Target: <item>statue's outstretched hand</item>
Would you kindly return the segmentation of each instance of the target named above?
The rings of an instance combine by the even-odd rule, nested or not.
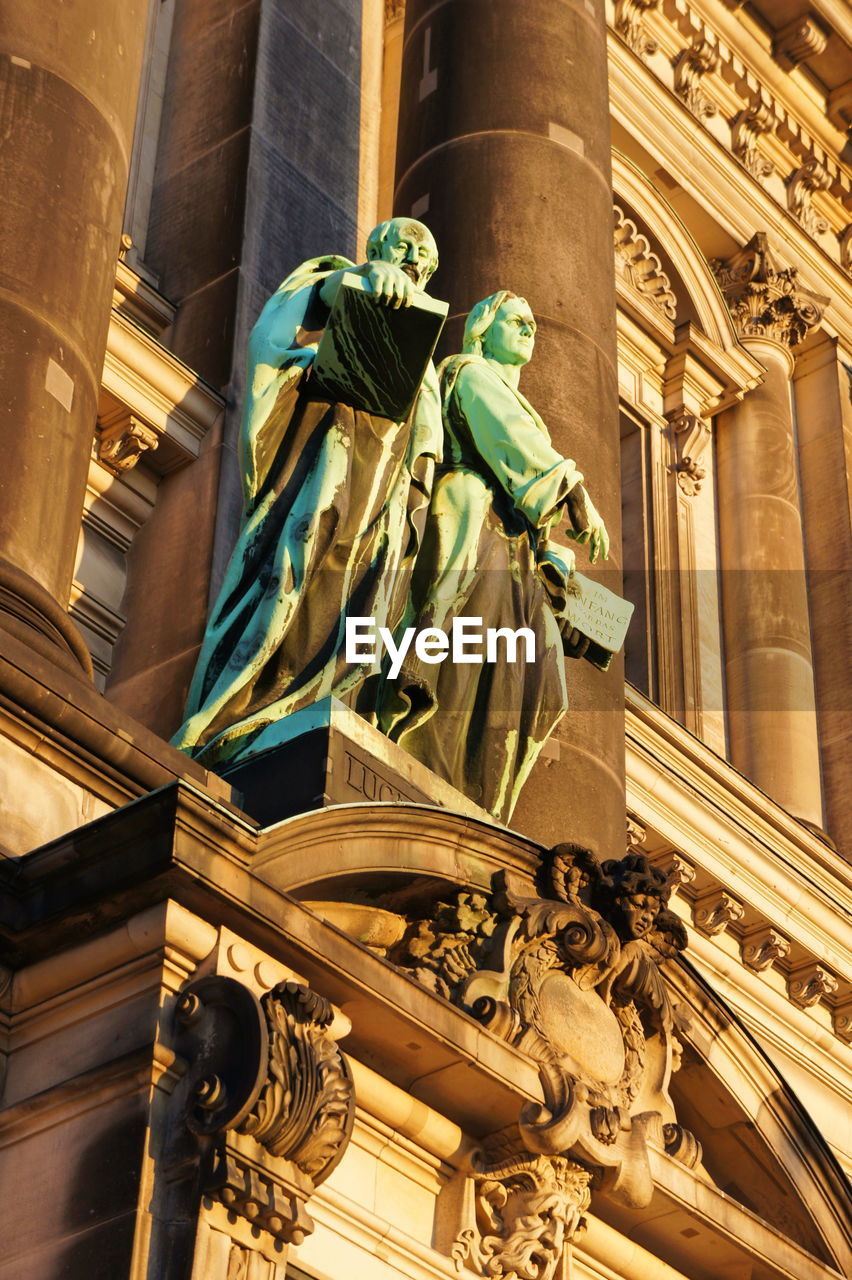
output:
[[[568,496],[567,505],[570,519],[575,531],[572,536],[577,541],[588,546],[590,562],[595,563],[599,557],[604,560],[608,559],[610,542],[608,533],[601,517],[584,487],[578,483]]]
[[[377,302],[397,309],[410,306],[417,291],[413,282],[401,267],[383,260],[373,260],[368,263],[364,272]]]
[[[599,557],[604,560],[608,559],[609,548],[610,544],[609,536],[603,521],[589,501],[590,524],[589,529],[589,555],[591,563],[595,563]]]

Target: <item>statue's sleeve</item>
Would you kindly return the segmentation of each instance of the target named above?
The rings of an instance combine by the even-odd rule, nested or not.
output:
[[[464,419],[473,444],[494,477],[512,501],[515,507],[534,528],[541,528],[554,518],[570,492],[583,478],[573,461],[562,457],[552,446],[543,424],[531,414],[517,394],[483,360],[465,364],[458,374],[453,395]]]

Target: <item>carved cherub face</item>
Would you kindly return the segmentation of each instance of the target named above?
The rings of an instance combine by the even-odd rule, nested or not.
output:
[[[536,323],[526,299],[512,296],[503,302],[491,324],[482,337],[482,352],[485,357],[505,365],[524,365],[532,358],[535,339]]]
[[[437,246],[431,232],[424,224],[412,219],[394,218],[383,226],[384,234],[380,241],[374,241],[371,235],[368,245],[368,257],[372,259],[379,258],[400,267],[410,278],[418,290],[424,290],[437,265],[438,259]]]
[[[620,899],[619,902],[627,932],[635,939],[643,938],[654,925],[662,905],[660,899],[655,894],[637,893]]]

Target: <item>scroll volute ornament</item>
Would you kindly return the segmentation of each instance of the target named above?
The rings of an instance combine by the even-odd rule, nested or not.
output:
[[[354,1089],[350,1070],[332,1034],[333,1009],[326,1000],[298,981],[282,982],[258,999],[249,989],[230,977],[215,975],[196,980],[184,991],[177,1008],[179,1052],[189,1062],[189,1102],[185,1118],[188,1128],[200,1138],[204,1149],[202,1190],[220,1199],[230,1210],[284,1242],[298,1244],[314,1228],[304,1206],[312,1193],[333,1171],[346,1150],[354,1121]]]

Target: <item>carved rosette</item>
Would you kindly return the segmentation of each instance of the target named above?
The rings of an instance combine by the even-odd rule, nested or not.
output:
[[[686,930],[667,905],[673,887],[669,877],[638,851],[601,864],[589,850],[567,843],[552,850],[542,871],[541,894],[511,871],[496,872],[490,894],[459,891],[451,899],[437,903],[428,917],[409,921],[407,934],[388,958],[532,1058],[538,1065],[543,1101],[523,1108],[517,1124],[525,1152],[548,1160],[563,1159],[593,1174],[599,1187],[632,1206],[647,1204],[652,1193],[648,1145],[667,1146],[663,1126],[677,1124],[667,1085],[680,1048],[676,1033],[686,1025],[684,1012],[670,1001],[661,968],[686,945]],[[524,1276],[550,1276],[542,1257]],[[684,1138],[675,1145],[693,1159],[696,1149]],[[482,1274],[509,1275],[515,1272],[487,1271]]]
[[[814,293],[800,285],[797,268],[779,267],[769,249],[765,233],[757,233],[746,247],[725,263],[717,262],[713,264],[719,284],[725,296],[741,339],[765,337],[791,348],[799,344],[821,321],[828,298]]]
[[[580,1165],[563,1157],[532,1156],[521,1154],[495,1163],[484,1164],[473,1174],[476,1199],[476,1227],[467,1227],[460,1234],[451,1251],[458,1268],[464,1265],[486,1277],[498,1277],[502,1280],[551,1280],[565,1248],[581,1226],[583,1215],[590,1205],[592,1174]]]
[[[704,37],[696,37],[691,45],[680,53],[674,64],[674,88],[677,95],[698,119],[711,117],[719,111],[716,103],[708,97],[701,85],[702,77],[718,69],[720,58],[718,48]]]
[[[189,1061],[190,1099],[185,1122],[202,1143],[202,1190],[225,1205],[228,1211],[282,1243],[300,1243],[314,1228],[305,1206],[313,1191],[327,1178],[345,1153],[354,1121],[354,1091],[350,1070],[330,1031],[334,1013],[326,1000],[299,982],[287,981],[267,992],[260,1001],[242,984],[226,976],[213,976],[194,981],[182,995],[177,1010],[180,1052]]]

